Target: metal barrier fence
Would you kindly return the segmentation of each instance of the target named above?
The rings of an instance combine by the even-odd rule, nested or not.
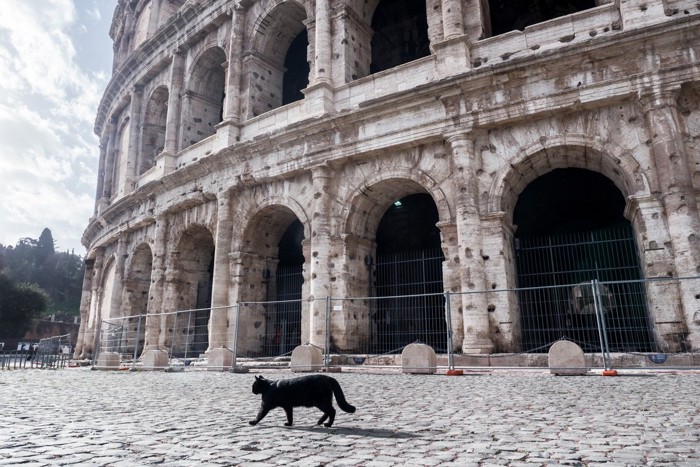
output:
[[[71,336],[69,334],[41,339],[36,343],[24,346],[20,349],[11,351],[4,351],[0,353],[0,369],[58,369],[65,368],[69,362],[72,349]]]
[[[401,364],[397,357],[408,344],[420,342],[431,346],[440,357],[440,365],[448,368],[476,366],[501,367],[519,365],[547,366],[546,355],[552,345],[561,340],[571,341],[580,346],[593,366],[622,368],[626,366],[639,367],[641,361],[657,364],[666,362],[683,367],[699,367],[700,359],[689,353],[684,318],[669,310],[683,289],[700,290],[700,277],[600,282],[596,280],[568,285],[451,293],[373,297],[317,299],[313,304],[313,313],[325,314],[323,333],[324,364]],[[122,361],[136,365],[146,344],[167,351],[171,364],[191,367],[204,366],[207,348],[228,348],[232,353],[232,366],[288,366],[291,353],[302,341],[302,309],[312,307],[311,301],[288,300],[240,303],[229,307],[185,311],[103,320],[99,337],[98,352],[118,353]],[[461,320],[459,309],[480,309],[486,307],[494,345],[493,353],[486,355],[453,352],[454,347],[461,347],[462,342],[454,342],[454,318]],[[145,343],[147,328],[157,336],[157,341]]]

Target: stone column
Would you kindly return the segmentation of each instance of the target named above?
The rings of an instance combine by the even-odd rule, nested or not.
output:
[[[122,307],[124,286],[125,274],[125,268],[126,258],[128,257],[127,250],[127,243],[125,235],[121,235],[118,241],[115,265],[115,286],[110,305],[110,317],[124,317]]]
[[[131,96],[129,131],[129,141],[127,153],[127,168],[124,192],[129,193],[133,191],[135,186],[135,182],[138,175],[138,168],[141,157],[139,144],[141,131],[141,113],[143,97],[143,86],[137,86],[134,86]]]
[[[316,0],[315,53],[313,84],[322,83],[330,83],[332,74],[332,62],[331,58],[332,50],[331,21],[331,13],[329,5],[329,0]]]
[[[310,257],[306,256],[309,268],[310,287],[309,291],[311,300],[309,310],[310,343],[321,347],[325,346],[326,297],[331,296],[331,285],[330,260],[331,248],[330,215],[332,191],[331,185],[332,177],[330,169],[326,166],[318,166],[312,169],[313,209],[313,217],[311,222]]]
[[[226,78],[225,85],[225,99],[223,111],[223,120],[216,128],[218,137],[217,142],[222,149],[230,146],[239,141],[242,118],[241,113],[241,93],[243,58],[243,38],[246,10],[237,3],[232,13],[232,22],[227,54],[228,59],[225,65]]]
[[[83,279],[82,288],[80,307],[80,323],[76,345],[73,356],[74,359],[83,358],[83,353],[84,339],[89,317],[89,311],[91,299],[91,286],[94,275],[94,259],[84,259],[85,271]]]
[[[104,177],[102,197],[100,201],[101,204],[108,205],[113,192],[113,188],[115,164],[115,158],[118,152],[117,129],[117,122],[115,119],[111,119],[109,124],[108,137],[106,152],[106,157]]]
[[[677,104],[678,90],[653,92],[641,97],[641,103],[645,112],[645,119],[651,143],[651,149],[662,202],[667,219],[676,272],[679,277],[697,276],[700,272],[700,218],[691,176],[691,169],[679,125]],[[700,350],[700,300],[696,299],[697,285],[696,281],[680,281],[681,298],[689,334],[688,341],[693,350]]]
[[[457,231],[461,269],[462,309],[464,321],[464,338],[461,351],[471,354],[483,354],[492,352],[493,344],[491,339],[487,306],[487,298],[485,293],[477,293],[463,294],[467,292],[486,291],[486,286],[482,253],[481,222],[478,210],[478,187],[477,182],[474,143],[473,137],[465,134],[456,134],[446,138],[451,150],[452,173],[457,217]]]
[[[152,250],[153,255],[151,281],[149,292],[147,315],[145,327],[145,343],[143,352],[151,350],[161,350],[158,344],[160,335],[160,316],[154,316],[154,314],[161,313],[162,309],[165,280],[165,261],[167,246],[167,235],[168,223],[166,217],[162,216],[156,220],[155,233],[155,237]]]
[[[156,157],[156,164],[162,167],[164,175],[174,170],[175,157],[179,149],[178,142],[180,129],[181,111],[181,98],[185,67],[185,59],[184,54],[181,50],[176,50],[173,55],[170,72],[170,84],[165,134],[165,145],[163,153]]]
[[[316,0],[315,17],[313,21],[305,21],[310,40],[309,51],[311,66],[311,73],[309,85],[304,91],[305,113],[310,116],[321,115],[331,112],[333,107],[332,60],[331,13],[328,0]]]
[[[668,229],[663,215],[664,207],[661,200],[652,195],[628,197],[624,216],[632,222],[636,235],[645,277],[666,277],[669,271],[675,270],[674,258]],[[682,304],[679,299],[681,293],[678,282],[673,281],[653,281],[645,284],[647,308],[650,320],[653,324],[654,340],[661,351],[673,353],[683,351],[686,335],[686,323],[683,313]]]
[[[445,40],[453,39],[464,34],[464,30],[462,8],[462,0],[442,0],[443,31]]]
[[[98,171],[98,175],[96,191],[95,201],[94,215],[96,215],[107,205],[103,200],[103,196],[105,180],[105,167],[107,155],[107,141],[101,139],[99,147],[100,151]]]
[[[217,222],[215,246],[215,254],[213,272],[212,295],[212,306],[209,327],[209,349],[228,346],[227,337],[227,325],[230,301],[228,292],[230,280],[229,255],[231,247],[232,235],[231,206],[231,196],[229,191],[225,191],[220,194],[218,201]]]
[[[95,343],[99,329],[100,318],[99,314],[100,298],[101,291],[100,276],[102,271],[104,252],[101,247],[96,250],[93,272],[90,285],[90,300],[88,310],[88,318],[83,341],[83,348],[81,354],[81,358],[87,358],[91,357],[95,349]]]

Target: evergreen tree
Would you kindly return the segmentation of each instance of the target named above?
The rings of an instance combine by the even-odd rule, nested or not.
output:
[[[0,338],[21,338],[31,326],[33,320],[39,317],[46,309],[49,299],[46,293],[36,285],[25,283],[14,283],[4,275],[0,274]]]

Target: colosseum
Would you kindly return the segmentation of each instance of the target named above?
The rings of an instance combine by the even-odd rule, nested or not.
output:
[[[166,312],[197,310],[189,319],[207,331],[196,338],[198,352],[235,348],[259,355],[281,351],[280,334],[287,345],[312,344],[338,352],[382,352],[418,340],[466,354],[494,354],[525,351],[556,341],[558,328],[583,326],[585,284],[595,279],[604,284],[605,304],[620,319],[612,350],[685,352],[700,350],[700,282],[691,280],[700,273],[700,2],[692,0],[118,0],[109,33],[114,43],[113,72],[94,121],[100,152],[95,209],[81,240],[87,249],[79,338],[74,357],[87,359],[95,353],[101,323],[115,318],[145,316],[138,354],[171,350],[187,331]],[[443,338],[446,321],[451,329],[449,342]],[[258,304],[241,313],[240,304]]]

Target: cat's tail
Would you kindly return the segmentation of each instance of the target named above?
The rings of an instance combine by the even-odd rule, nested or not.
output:
[[[337,380],[333,379],[331,383],[333,392],[339,408],[346,412],[350,413],[354,413],[356,410],[356,408],[348,403],[345,398],[342,390]]]

